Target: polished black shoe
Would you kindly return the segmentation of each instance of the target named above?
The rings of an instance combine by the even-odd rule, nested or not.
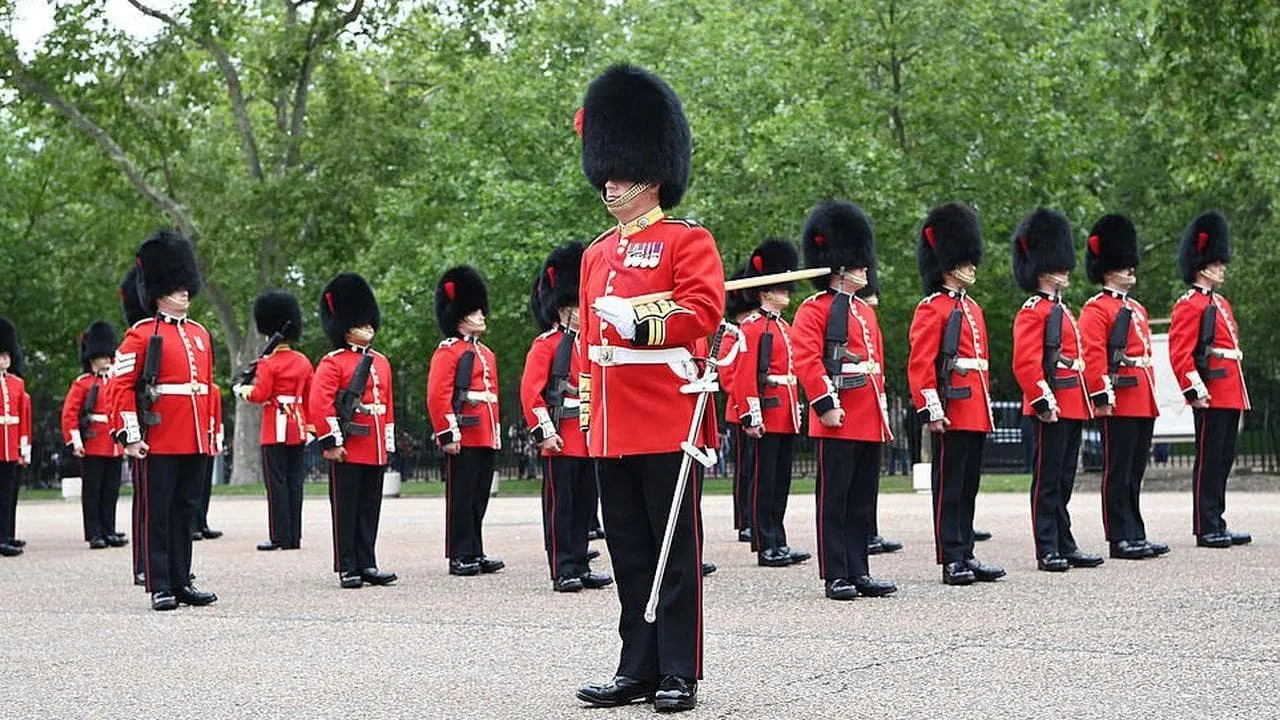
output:
[[[693,680],[671,676],[664,676],[659,684],[659,688],[654,696],[655,712],[679,712],[693,709],[696,705],[697,683]]]
[[[104,549],[108,546],[105,538],[101,537],[93,537],[89,542],[89,549]]]
[[[1047,553],[1037,559],[1037,566],[1039,570],[1047,572],[1067,572],[1071,567],[1069,561],[1063,556],[1057,553]]]
[[[973,532],[973,539],[978,542],[987,541],[991,539],[993,535],[990,531],[974,529]]]
[[[808,551],[793,549],[788,546],[782,546],[779,550],[787,554],[790,559],[792,564],[798,564],[806,561],[812,557]]]
[[[1154,555],[1154,549],[1144,542],[1123,540],[1110,543],[1109,555],[1115,559],[1138,560],[1149,558]],[[1165,549],[1167,552],[1167,545]]]
[[[980,582],[993,582],[1006,575],[1006,571],[999,566],[983,564],[972,557],[965,561],[966,566],[971,570],[976,580]]]
[[[282,548],[282,546],[270,540],[267,540],[259,543],[256,547],[258,551],[274,551]]]
[[[702,562],[701,566],[702,576],[705,577],[710,575],[716,572],[718,568],[714,563],[708,562]]]
[[[887,596],[896,592],[898,588],[892,583],[888,581],[877,580],[867,575],[853,578],[852,583],[856,588],[859,595],[867,597],[882,597]]]
[[[23,554],[24,550],[20,547],[5,543],[0,543],[0,556],[7,557],[15,557]]]
[[[449,562],[449,574],[460,576],[473,576],[478,575],[481,571],[479,563],[473,561],[460,559],[451,559]]]
[[[1245,545],[1251,543],[1252,539],[1251,535],[1248,532],[1227,530],[1226,533],[1230,538],[1233,545]]]
[[[339,577],[341,587],[345,589],[358,589],[363,587],[364,581],[360,573],[342,572]]]
[[[596,559],[600,557],[600,552],[595,549],[589,549],[587,553],[586,557],[588,561]]]
[[[497,572],[505,567],[504,561],[499,558],[486,556],[482,556],[474,560],[479,566],[481,573],[489,574]]]
[[[589,571],[578,577],[584,587],[590,589],[600,589],[612,585],[614,581],[612,577],[605,573],[593,571]]]
[[[969,585],[975,582],[976,578],[972,570],[963,562],[953,562],[942,565],[942,584],[960,586]]]
[[[1170,547],[1165,543],[1156,541],[1144,540],[1142,541],[1151,551],[1152,556],[1160,556],[1170,553]]]
[[[1101,555],[1085,553],[1077,549],[1075,551],[1068,553],[1062,555],[1073,568],[1092,568],[1104,564],[1104,559]]]
[[[178,590],[175,594],[177,600],[181,603],[193,606],[204,606],[209,605],[217,601],[216,593],[200,590],[191,584]]]
[[[578,700],[600,707],[613,707],[627,705],[636,701],[652,702],[657,688],[657,683],[650,681],[643,681],[616,675],[610,682],[603,684],[588,684],[581,687],[576,694]]]
[[[137,586],[145,586],[146,582],[144,573],[137,573],[134,577],[133,585]]]
[[[886,539],[881,536],[872,536],[868,544],[868,555],[892,553],[901,550],[903,547],[902,543],[896,540]]]
[[[127,539],[121,534],[110,534],[103,537],[108,546],[116,548],[126,546],[128,543]]]
[[[300,549],[300,542],[295,544],[284,544],[280,545],[280,549],[285,550],[296,550]]]
[[[758,565],[766,567],[785,567],[792,564],[792,560],[790,554],[778,548],[770,548],[762,551],[758,554]]]
[[[556,578],[553,582],[553,588],[556,592],[569,593],[579,592],[585,588],[583,581],[577,577],[563,576]]]
[[[384,586],[392,584],[398,580],[398,576],[393,572],[381,570],[375,567],[362,569],[361,574],[362,580],[367,584],[378,586]]]
[[[840,601],[846,601],[855,599],[859,593],[858,589],[851,581],[841,578],[827,580],[825,584],[825,594],[827,598]]]
[[[601,528],[596,528],[596,529],[588,531],[587,536],[588,541],[600,540],[605,538],[605,531]]]
[[[178,601],[174,594],[167,592],[154,592],[151,599],[152,609],[158,611],[167,611],[176,609],[178,606]]]
[[[738,534],[738,541],[749,543],[752,541],[753,533],[750,527],[739,529]]]
[[[216,539],[224,535],[223,531],[213,529],[206,527],[201,530],[202,536],[206,539]]]
[[[19,548],[23,548],[27,545],[27,541],[24,539],[14,538],[10,538],[7,544]]]
[[[1200,547],[1221,548],[1228,548],[1232,546],[1232,539],[1230,535],[1226,533],[1208,533],[1203,535],[1197,536],[1196,544]]]

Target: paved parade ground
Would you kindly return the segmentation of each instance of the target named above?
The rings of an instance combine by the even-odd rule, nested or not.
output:
[[[215,497],[209,519],[227,535],[195,545],[197,586],[218,592],[217,605],[156,614],[141,589],[129,584],[129,549],[90,551],[80,539],[78,504],[56,501],[23,503],[17,533],[30,543],[24,557],[0,559],[0,715],[4,718],[527,718],[588,717],[598,720],[650,716],[652,706],[590,711],[573,698],[578,683],[609,678],[617,661],[616,602],[612,589],[565,595],[552,593],[543,556],[537,498],[496,498],[489,507],[485,549],[506,559],[508,568],[495,576],[448,577],[442,554],[443,501],[438,498],[390,499],[384,503],[378,560],[402,578],[396,587],[340,590],[332,573],[327,500],[307,497],[302,551],[262,553],[253,548],[264,537],[265,500]],[[706,580],[706,677],[699,687],[700,706],[687,717],[764,718],[1256,718],[1280,716],[1280,494],[1231,493],[1227,516],[1233,527],[1254,532],[1254,544],[1224,551],[1194,548],[1188,493],[1150,493],[1144,500],[1149,534],[1174,548],[1166,558],[1136,562],[1109,560],[1102,568],[1051,575],[1035,571],[1024,494],[982,494],[976,524],[997,536],[978,546],[978,558],[1007,566],[1010,576],[994,585],[943,587],[933,560],[928,496],[892,494],[881,496],[881,530],[907,544],[900,554],[873,557],[873,573],[900,584],[896,597],[839,603],[824,599],[814,562],[783,569],[760,568],[732,531],[730,497],[706,497],[707,557],[721,569]],[[1073,502],[1077,538],[1085,550],[1104,551],[1097,494],[1080,494]],[[796,496],[788,513],[791,545],[814,550],[813,497]],[[604,554],[595,567],[608,570],[606,544],[594,543]]]

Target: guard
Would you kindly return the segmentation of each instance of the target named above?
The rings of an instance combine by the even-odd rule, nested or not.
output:
[[[31,460],[31,407],[22,376],[24,369],[24,357],[16,328],[8,318],[0,317],[0,556],[11,557],[23,554],[25,542],[15,538],[15,513],[13,509],[17,500],[19,470],[28,466]]]
[[[97,321],[89,326],[79,337],[79,354],[83,373],[74,380],[64,399],[61,416],[63,439],[71,454],[79,460],[82,482],[81,503],[84,538],[92,549],[124,546],[128,541],[116,531],[116,507],[120,490],[123,452],[110,433],[110,402],[106,392],[117,342],[115,329],[109,322]]]
[[[1179,251],[1179,264],[1184,282],[1192,287],[1173,306],[1168,344],[1171,365],[1187,403],[1194,409],[1196,453],[1193,471],[1193,529],[1200,547],[1224,548],[1251,543],[1250,533],[1229,530],[1224,518],[1226,483],[1236,457],[1236,442],[1242,412],[1251,409],[1244,377],[1238,328],[1229,301],[1216,290],[1226,281],[1226,269],[1230,259],[1230,238],[1226,217],[1216,212],[1207,212],[1196,218],[1183,235]]]

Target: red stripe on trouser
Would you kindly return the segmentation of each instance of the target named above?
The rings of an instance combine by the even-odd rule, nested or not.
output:
[[[752,543],[758,552],[764,552],[765,548],[760,534],[761,525],[759,521],[758,504],[759,489],[760,485],[759,478],[761,443],[759,439],[753,439],[756,445],[755,451],[752,458],[752,526],[753,530]]]
[[[152,592],[152,581],[153,575],[151,566],[150,545],[150,504],[148,500],[143,507],[143,532],[147,539],[144,555],[145,571],[145,587],[148,592]],[[139,459],[143,481],[144,499],[149,493],[149,479],[146,459]]]
[[[1111,471],[1111,461],[1109,449],[1109,431],[1110,421],[1104,418],[1101,423],[1104,455],[1103,459],[1104,463],[1101,488],[1104,531],[1104,537],[1111,541],[1110,522],[1108,500],[1108,489],[1109,485],[1108,478]]]

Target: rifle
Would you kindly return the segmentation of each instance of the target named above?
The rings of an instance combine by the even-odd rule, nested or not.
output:
[[[957,371],[963,374],[967,371],[957,369],[956,364],[961,332],[962,312],[958,306],[951,310],[944,328],[937,361],[937,383],[940,404],[945,412],[949,399],[961,399],[969,397],[971,393],[969,388],[952,388],[952,373]]]
[[[335,398],[336,413],[339,421],[339,428],[343,437],[362,436],[369,435],[369,426],[355,424],[355,416],[362,404],[364,394],[368,383],[373,357],[371,353],[366,352],[362,356],[347,387],[339,390]]]
[[[1225,378],[1227,373],[1225,368],[1209,369],[1209,362],[1212,349],[1216,336],[1217,306],[1211,303],[1205,307],[1201,317],[1198,336],[1198,341],[1193,354],[1196,369],[1204,380]]]
[[[479,416],[464,416],[462,412],[470,386],[476,356],[474,351],[469,350],[460,356],[456,369],[454,381],[454,391],[452,401],[452,405],[457,422],[459,428],[479,425],[480,420]]]
[[[140,432],[145,440],[147,427],[159,424],[160,415],[152,411],[155,402],[160,396],[158,379],[163,350],[163,336],[154,334],[149,338],[142,371],[136,385],[135,393]]]
[[[830,307],[824,335],[823,362],[824,369],[837,390],[853,389],[866,385],[866,375],[842,375],[842,367],[845,362],[857,363],[862,361],[861,356],[849,352],[846,346],[848,339],[848,319],[851,296],[845,293],[837,292]]]
[[[543,394],[551,420],[558,432],[561,420],[567,417],[578,417],[579,408],[565,408],[564,402],[569,389],[568,382],[576,333],[566,330],[559,341],[553,360],[548,383]],[[466,376],[469,381],[470,373]]]
[[[772,360],[773,342],[773,333],[766,331],[760,336],[757,366],[756,370],[757,382],[757,391],[760,398],[761,408],[781,407],[781,398],[765,396],[765,390],[771,386],[768,377]]]
[[[1045,326],[1043,346],[1042,368],[1046,383],[1051,389],[1056,389],[1057,385],[1055,381],[1057,368],[1061,357],[1063,308],[1061,304],[1055,301]]]
[[[96,378],[95,378],[87,393],[78,415],[78,427],[81,437],[85,439],[94,437],[95,433],[88,429],[91,425],[90,416],[93,412],[97,403],[100,386]]]
[[[1123,306],[1119,311],[1110,330],[1107,343],[1108,359],[1108,366],[1107,370],[1113,388],[1132,387],[1138,385],[1138,378],[1129,376],[1123,377],[1119,376],[1119,369],[1125,365],[1125,351],[1127,347],[1131,326],[1132,309]]]
[[[252,384],[255,378],[257,365],[264,358],[272,354],[283,340],[285,332],[292,326],[292,321],[287,321],[283,327],[272,334],[256,358],[247,365],[240,373],[237,384],[244,385]]]

